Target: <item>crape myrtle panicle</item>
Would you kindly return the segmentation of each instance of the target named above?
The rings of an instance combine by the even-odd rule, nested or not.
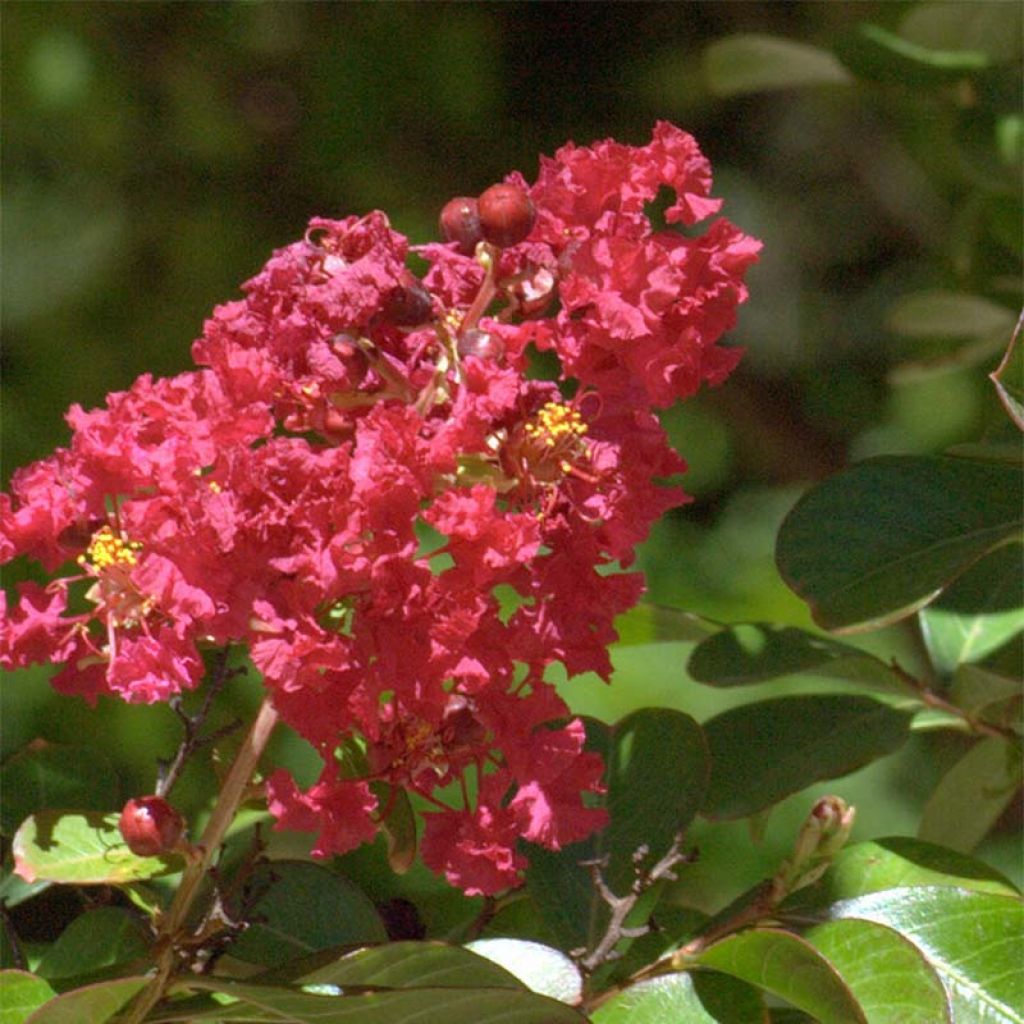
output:
[[[42,661],[61,665],[52,683],[61,693],[152,703],[199,685],[205,646],[244,645],[285,721],[318,750],[324,765],[318,781],[304,789],[282,768],[268,775],[267,796],[278,827],[316,832],[316,855],[340,854],[374,837],[404,789],[427,806],[421,849],[424,862],[470,894],[492,894],[519,884],[524,864],[517,839],[556,849],[601,828],[602,761],[584,748],[584,730],[544,677],[551,664],[609,679],[614,618],[639,600],[642,577],[624,570],[657,517],[686,500],[682,489],[658,483],[684,470],[652,412],[728,376],[741,352],[718,344],[747,293],[742,279],[761,244],[721,218],[698,234],[678,231],[718,212],[709,165],[691,136],[662,121],[646,146],[568,144],[542,163],[532,186],[515,172],[476,201],[460,196],[442,214],[442,241],[414,247],[380,213],[312,221],[302,239],[276,252],[239,298],[216,308],[192,349],[197,369],[165,380],[144,376],[96,410],[70,409],[70,446],[16,473],[3,503],[2,558],[26,555],[59,575],[47,586],[24,582],[5,616],[0,658],[11,669]],[[558,381],[527,377],[530,347],[557,355]],[[666,189],[665,231],[654,229],[645,210]],[[429,266],[420,278],[406,267],[410,251]]]

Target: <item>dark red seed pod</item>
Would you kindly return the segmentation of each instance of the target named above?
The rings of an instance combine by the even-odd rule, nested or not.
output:
[[[499,247],[507,247],[517,244],[529,235],[535,220],[535,208],[529,196],[521,187],[509,184],[497,184],[487,189],[478,199],[478,209],[482,233],[485,240]]]
[[[458,251],[466,255],[473,255],[477,245],[483,237],[481,229],[477,200],[470,197],[456,197],[449,201],[443,208],[440,215],[440,232],[445,241],[454,241],[458,243]]]
[[[403,271],[398,285],[389,292],[385,298],[383,308],[384,315],[389,321],[398,326],[417,326],[430,320],[432,312],[431,296],[420,280],[408,271]]]
[[[157,856],[171,852],[177,847],[184,830],[184,818],[162,797],[153,795],[129,800],[124,806],[119,821],[121,835],[131,851],[139,856]]]
[[[485,331],[472,327],[459,336],[457,343],[457,351],[461,357],[475,356],[485,360],[498,361],[504,356],[504,346],[500,338]]]

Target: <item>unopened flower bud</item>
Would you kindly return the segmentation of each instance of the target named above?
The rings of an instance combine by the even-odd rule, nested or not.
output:
[[[496,361],[500,360],[504,354],[504,346],[500,338],[492,334],[477,328],[471,328],[459,336],[457,343],[457,351],[461,357],[475,356],[483,360]]]
[[[478,242],[483,238],[481,227],[477,200],[470,197],[456,197],[448,202],[443,208],[440,215],[440,229],[442,237],[447,241],[454,241],[458,243],[458,251],[466,255],[472,255]]]
[[[158,856],[172,852],[178,847],[184,830],[184,818],[163,797],[152,795],[129,800],[125,805],[119,818],[119,828],[124,841],[132,852],[139,856]]]
[[[519,243],[529,235],[535,220],[535,208],[528,194],[519,186],[508,184],[497,184],[487,189],[478,199],[478,210],[482,233],[485,240],[499,247],[508,247]]]
[[[389,292],[384,300],[383,313],[388,320],[397,326],[417,326],[425,323],[431,318],[432,306],[430,294],[420,281],[410,271],[403,271],[398,285]]]

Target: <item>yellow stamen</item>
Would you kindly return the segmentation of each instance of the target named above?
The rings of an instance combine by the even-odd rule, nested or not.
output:
[[[78,558],[78,563],[84,566],[88,564],[99,571],[114,566],[132,567],[138,563],[137,553],[142,547],[141,542],[127,541],[115,535],[110,526],[104,526],[94,535],[86,553]]]

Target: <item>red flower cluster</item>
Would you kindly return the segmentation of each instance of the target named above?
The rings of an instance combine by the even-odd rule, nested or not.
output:
[[[512,174],[505,183],[527,192],[536,218],[527,238],[503,248],[483,238],[470,253],[463,241],[427,244],[413,251],[430,266],[420,280],[406,268],[409,245],[380,212],[339,220],[314,219],[303,239],[275,253],[238,300],[218,307],[192,350],[199,369],[163,381],[144,376],[100,411],[70,410],[71,446],[15,475],[12,499],[3,495],[2,559],[30,555],[52,572],[73,559],[79,568],[44,587],[26,583],[5,619],[0,662],[9,668],[47,660],[64,665],[52,682],[61,692],[153,703],[198,685],[205,645],[245,644],[285,720],[320,751],[322,777],[304,792],[283,769],[269,777],[269,802],[282,827],[319,831],[316,854],[341,853],[373,837],[405,790],[426,802],[423,860],[469,893],[494,893],[519,883],[523,864],[518,837],[556,849],[586,836],[606,820],[591,798],[601,791],[601,759],[584,750],[584,730],[544,678],[550,664],[609,678],[613,619],[640,598],[640,575],[621,571],[657,516],[685,499],[681,490],[655,483],[684,469],[651,411],[726,377],[740,353],[716,345],[746,294],[742,279],[760,244],[721,219],[697,237],[652,228],[645,209],[665,186],[675,194],[664,219],[692,224],[715,211],[708,164],[689,135],[660,122],[648,146],[567,146],[543,163],[536,185]],[[553,382],[527,378],[530,346],[557,354],[562,378]]]

